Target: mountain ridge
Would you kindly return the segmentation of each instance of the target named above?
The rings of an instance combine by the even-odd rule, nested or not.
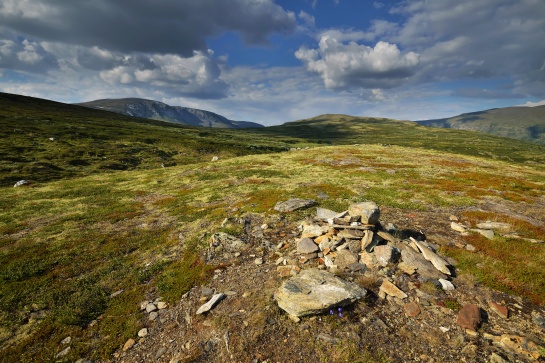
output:
[[[420,121],[416,121],[418,124],[426,126],[444,128],[475,131],[494,135],[507,137],[541,144],[545,144],[545,106],[528,107],[520,106],[498,108],[461,114],[453,117]]]
[[[81,106],[109,111],[135,117],[146,118],[192,126],[203,127],[228,128],[255,128],[264,127],[261,124],[247,121],[235,121],[210,111],[203,110],[179,106],[172,106],[162,102],[147,99],[137,98],[122,98],[118,99],[102,99],[76,104]]]

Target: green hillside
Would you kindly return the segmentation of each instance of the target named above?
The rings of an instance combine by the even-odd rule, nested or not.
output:
[[[293,357],[324,362],[388,362],[385,356],[392,343],[423,355],[431,346],[439,350],[455,341],[438,342],[435,329],[430,334],[430,346],[417,344],[420,338],[394,327],[376,334],[363,319],[379,316],[390,325],[390,319],[405,318],[400,305],[378,300],[378,279],[363,275],[347,276],[369,291],[369,298],[344,311],[345,317],[322,315],[298,325],[287,318],[270,297],[283,280],[276,273],[276,259],[293,247],[300,222],[314,213],[311,209],[282,214],[273,209],[276,203],[291,198],[313,198],[319,207],[342,211],[352,202],[373,201],[380,205],[383,220],[402,228],[422,230],[457,267],[456,294],[449,295],[432,285],[410,280],[429,294],[430,310],[441,312],[441,319],[455,319],[454,310],[478,289],[488,288],[517,297],[516,304],[545,307],[543,271],[545,252],[542,244],[529,242],[545,239],[545,146],[465,131],[428,128],[411,122],[332,115],[327,115],[263,129],[239,130],[189,128],[15,95],[0,94],[0,159],[2,175],[0,186],[0,355],[2,362],[138,361],[145,358],[125,357],[122,346],[131,338],[148,345],[136,335],[142,328],[149,328],[151,339],[162,329],[194,336],[164,336],[163,345],[184,355],[180,362],[218,362],[232,355],[240,361],[289,361]],[[520,239],[502,236],[489,240],[476,233],[463,236],[449,228],[451,214],[468,226],[489,220],[508,223]],[[222,304],[225,314],[194,315],[202,296],[197,292],[212,282],[237,293]],[[247,247],[238,257],[210,256],[210,237],[220,231],[243,239]],[[159,299],[169,304],[164,319],[152,322],[140,307],[141,301]],[[338,342],[309,339],[309,332],[340,337]],[[383,346],[370,345],[363,334],[371,334],[384,342]],[[410,278],[389,266],[384,273],[406,279]],[[31,180],[31,185],[14,188],[13,183],[21,178]],[[224,356],[209,347],[219,340]],[[65,338],[70,337],[70,351],[57,355],[66,349]],[[161,346],[152,344],[151,358]],[[220,336],[200,336],[213,330]],[[419,326],[413,320],[403,327]],[[451,351],[460,354],[459,347],[453,346]],[[161,360],[170,361],[170,351]],[[510,318],[507,324],[522,323]]]
[[[426,126],[475,131],[495,135],[542,144],[545,144],[545,106],[538,106],[536,107],[511,107],[494,109],[483,111],[463,114],[458,116],[443,119],[420,121],[418,123]]]

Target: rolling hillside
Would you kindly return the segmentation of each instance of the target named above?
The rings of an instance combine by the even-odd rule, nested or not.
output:
[[[176,123],[184,125],[195,126],[221,128],[247,128],[264,127],[261,124],[250,122],[230,120],[222,116],[209,111],[177,106],[171,106],[157,101],[135,98],[127,98],[123,99],[108,99],[98,100],[77,104],[83,106],[103,110],[107,110],[129,116],[152,119]]]
[[[418,123],[426,126],[475,131],[495,135],[507,137],[541,144],[545,144],[545,106],[538,106],[536,107],[515,107],[501,108],[463,114],[450,118],[422,121],[418,121]]]
[[[3,180],[0,186],[0,355],[2,362],[205,362],[210,363],[267,361],[372,362],[389,363],[416,360],[452,361],[487,362],[498,356],[505,361],[533,361],[544,358],[545,304],[543,269],[545,262],[545,146],[472,132],[425,127],[411,122],[335,115],[324,115],[275,127],[242,130],[189,127],[21,96],[0,94],[0,163]],[[366,262],[334,274],[367,290],[365,299],[294,323],[272,298],[279,286],[300,270],[326,267],[324,258],[297,250],[301,227],[315,218],[316,208],[279,212],[274,206],[291,198],[312,199],[316,206],[341,212],[354,202],[373,201],[381,207],[380,222],[397,228],[391,233],[401,239],[405,232],[425,234],[426,243],[451,265],[453,290],[444,290],[436,279],[425,278],[415,270],[394,262],[379,266],[376,253]],[[470,335],[457,321],[457,316],[468,303],[488,312],[479,329]],[[460,233],[451,228],[453,219],[470,228],[487,221],[501,222],[510,229],[489,239],[471,229]],[[225,293],[224,299],[209,313],[197,314],[197,309],[215,293]],[[387,280],[405,292],[408,297],[385,296],[381,286]],[[362,246],[357,239],[328,255],[336,258]],[[508,320],[491,311],[490,300],[510,309]],[[406,307],[409,303],[420,311],[416,316],[408,316]],[[31,181],[30,185],[12,186],[20,177]],[[393,240],[399,247],[411,241]],[[239,247],[230,250],[233,240]],[[384,232],[378,223],[374,230]]]

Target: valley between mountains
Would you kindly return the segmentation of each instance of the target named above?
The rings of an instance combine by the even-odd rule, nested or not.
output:
[[[403,121],[327,115],[269,128],[224,130],[180,126],[28,98],[4,97],[0,113],[2,186],[0,190],[0,354],[3,362],[386,362],[545,362],[545,148],[539,145],[466,131],[430,128]],[[292,316],[277,303],[280,287],[315,270],[365,292],[360,298],[339,301],[310,315]],[[378,220],[366,221],[358,213],[342,214],[356,203],[373,202],[381,212]],[[290,199],[309,202],[299,208],[278,207]],[[449,267],[441,272],[427,257],[433,254]],[[222,294],[207,312],[196,314],[213,296]],[[323,218],[324,210],[341,214]],[[29,183],[13,187],[22,178]],[[310,297],[312,289],[301,288]]]

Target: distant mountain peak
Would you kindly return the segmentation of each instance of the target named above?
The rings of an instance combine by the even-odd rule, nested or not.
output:
[[[135,98],[121,98],[119,99],[102,99],[77,104],[82,106],[114,112],[129,116],[145,118],[175,123],[192,126],[222,128],[254,128],[263,127],[263,125],[254,122],[236,121],[230,120],[223,116],[209,111],[178,106],[171,106],[162,102],[147,99]]]

